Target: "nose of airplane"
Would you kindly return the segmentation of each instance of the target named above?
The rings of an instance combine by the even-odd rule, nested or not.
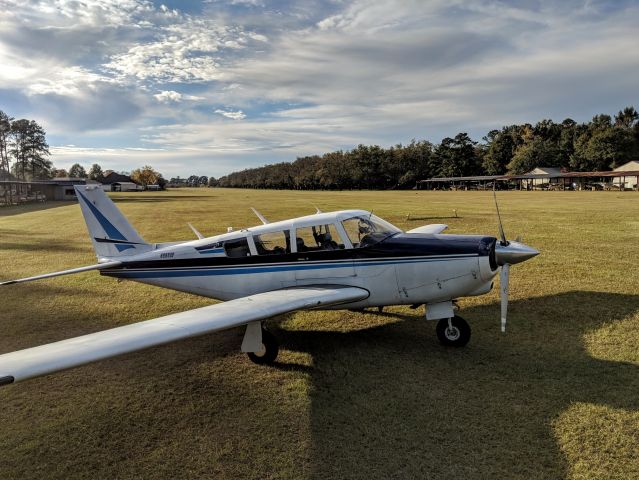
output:
[[[507,245],[503,245],[498,241],[495,248],[496,258],[497,262],[499,265],[520,263],[534,257],[540,253],[538,250],[519,242],[514,241],[510,241]]]

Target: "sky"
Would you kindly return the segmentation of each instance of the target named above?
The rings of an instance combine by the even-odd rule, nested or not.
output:
[[[613,114],[627,105],[639,106],[639,2],[619,0],[511,1],[405,0],[373,1],[320,0],[316,1],[221,0],[152,2],[144,0],[54,0],[48,1],[0,0],[0,109],[12,117],[34,119],[45,128],[54,166],[65,169],[77,161],[87,167],[98,162],[104,170],[129,171],[149,163],[167,178],[194,174],[218,177],[237,170],[365,144],[390,145],[410,142],[412,138],[437,141],[464,131],[479,141],[489,130],[514,123],[534,123],[542,119],[586,121],[599,112]]]

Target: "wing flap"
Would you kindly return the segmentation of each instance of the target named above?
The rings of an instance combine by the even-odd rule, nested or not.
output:
[[[15,352],[0,355],[0,379],[9,378],[16,382],[112,357],[191,337],[226,329],[296,310],[316,308],[361,300],[368,297],[369,291],[355,287],[303,287],[266,292],[218,304],[166,316]]]

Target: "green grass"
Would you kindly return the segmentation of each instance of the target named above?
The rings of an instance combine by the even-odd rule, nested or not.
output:
[[[639,272],[639,195],[632,192],[499,192],[505,231],[542,251],[542,256],[512,268],[508,333],[500,334],[498,293],[461,301],[462,313],[474,329],[470,344],[462,350],[445,349],[436,342],[433,323],[424,321],[421,312],[395,306],[384,313],[304,312],[282,318],[272,326],[282,346],[278,365],[260,368],[239,352],[243,329],[235,329],[120,357],[0,389],[0,478],[253,478],[257,479],[394,478],[639,478]],[[187,220],[208,235],[257,223],[249,208],[254,205],[271,221],[314,212],[314,203],[324,210],[364,207],[405,229],[429,223],[448,223],[451,233],[497,233],[491,192],[309,192],[202,189],[113,195],[119,206],[148,241],[168,241],[192,238]],[[0,349],[2,353],[205,305],[209,300],[130,282],[121,283],[89,273],[3,288],[0,293]],[[95,261],[78,204],[52,202],[43,206],[0,209],[0,280],[91,264]]]

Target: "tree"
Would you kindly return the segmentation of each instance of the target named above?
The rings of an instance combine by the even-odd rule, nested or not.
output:
[[[197,186],[199,180],[199,176],[195,175],[192,175],[188,177],[187,181],[188,185],[193,187]]]
[[[88,173],[88,178],[92,180],[98,181],[102,181],[104,178],[104,173],[101,167],[97,164],[93,164],[90,169]]]
[[[514,174],[523,174],[529,172],[537,167],[550,166],[554,166],[558,155],[558,151],[557,147],[552,141],[541,138],[534,138],[520,146],[516,151],[511,161],[508,165],[509,171]]]
[[[444,138],[439,146],[435,148],[435,153],[440,161],[440,175],[446,177],[454,177],[474,175],[480,173],[480,168],[475,149],[476,142],[472,141],[467,133],[459,133],[453,138]]]
[[[208,185],[210,187],[214,187],[218,186],[218,182],[215,177],[211,176],[210,178],[209,176]]]
[[[630,106],[631,107],[625,107],[623,111],[619,111],[615,118],[615,126],[630,129],[638,123],[639,119],[639,114],[634,107]]]
[[[8,116],[7,114],[0,110],[0,172],[10,173],[10,165],[8,149],[8,145],[10,140],[11,130],[11,123],[14,119]]]
[[[131,172],[130,176],[133,181],[143,186],[154,185],[158,184],[159,179],[163,177],[161,174],[153,169],[153,167],[146,165],[140,169],[136,169]]]
[[[632,151],[635,145],[632,132],[618,127],[608,127],[610,128],[597,130],[593,133],[584,133],[577,140],[575,146],[575,151],[570,160],[570,166],[574,169],[580,171],[604,171],[621,165],[629,160]]]
[[[52,172],[52,176],[55,178],[62,178],[69,177],[69,176],[68,172],[64,169],[53,169]]]
[[[510,133],[504,128],[501,132],[497,130],[490,131],[484,139],[488,145],[484,156],[482,160],[482,166],[483,172],[487,175],[501,175],[505,173],[508,165],[512,159],[513,153],[515,149],[515,143]]]
[[[10,153],[14,156],[15,163],[13,168],[16,175],[25,181],[28,173],[31,178],[49,177],[52,164],[46,157],[50,155],[43,128],[34,121],[25,119],[20,119],[11,122],[11,135],[12,139]]]
[[[69,177],[74,178],[87,178],[87,174],[84,168],[84,167],[77,163],[74,163],[70,168],[68,174],[69,172]]]
[[[200,176],[198,180],[198,185],[203,186],[209,185],[208,184],[208,177],[206,176]]]

